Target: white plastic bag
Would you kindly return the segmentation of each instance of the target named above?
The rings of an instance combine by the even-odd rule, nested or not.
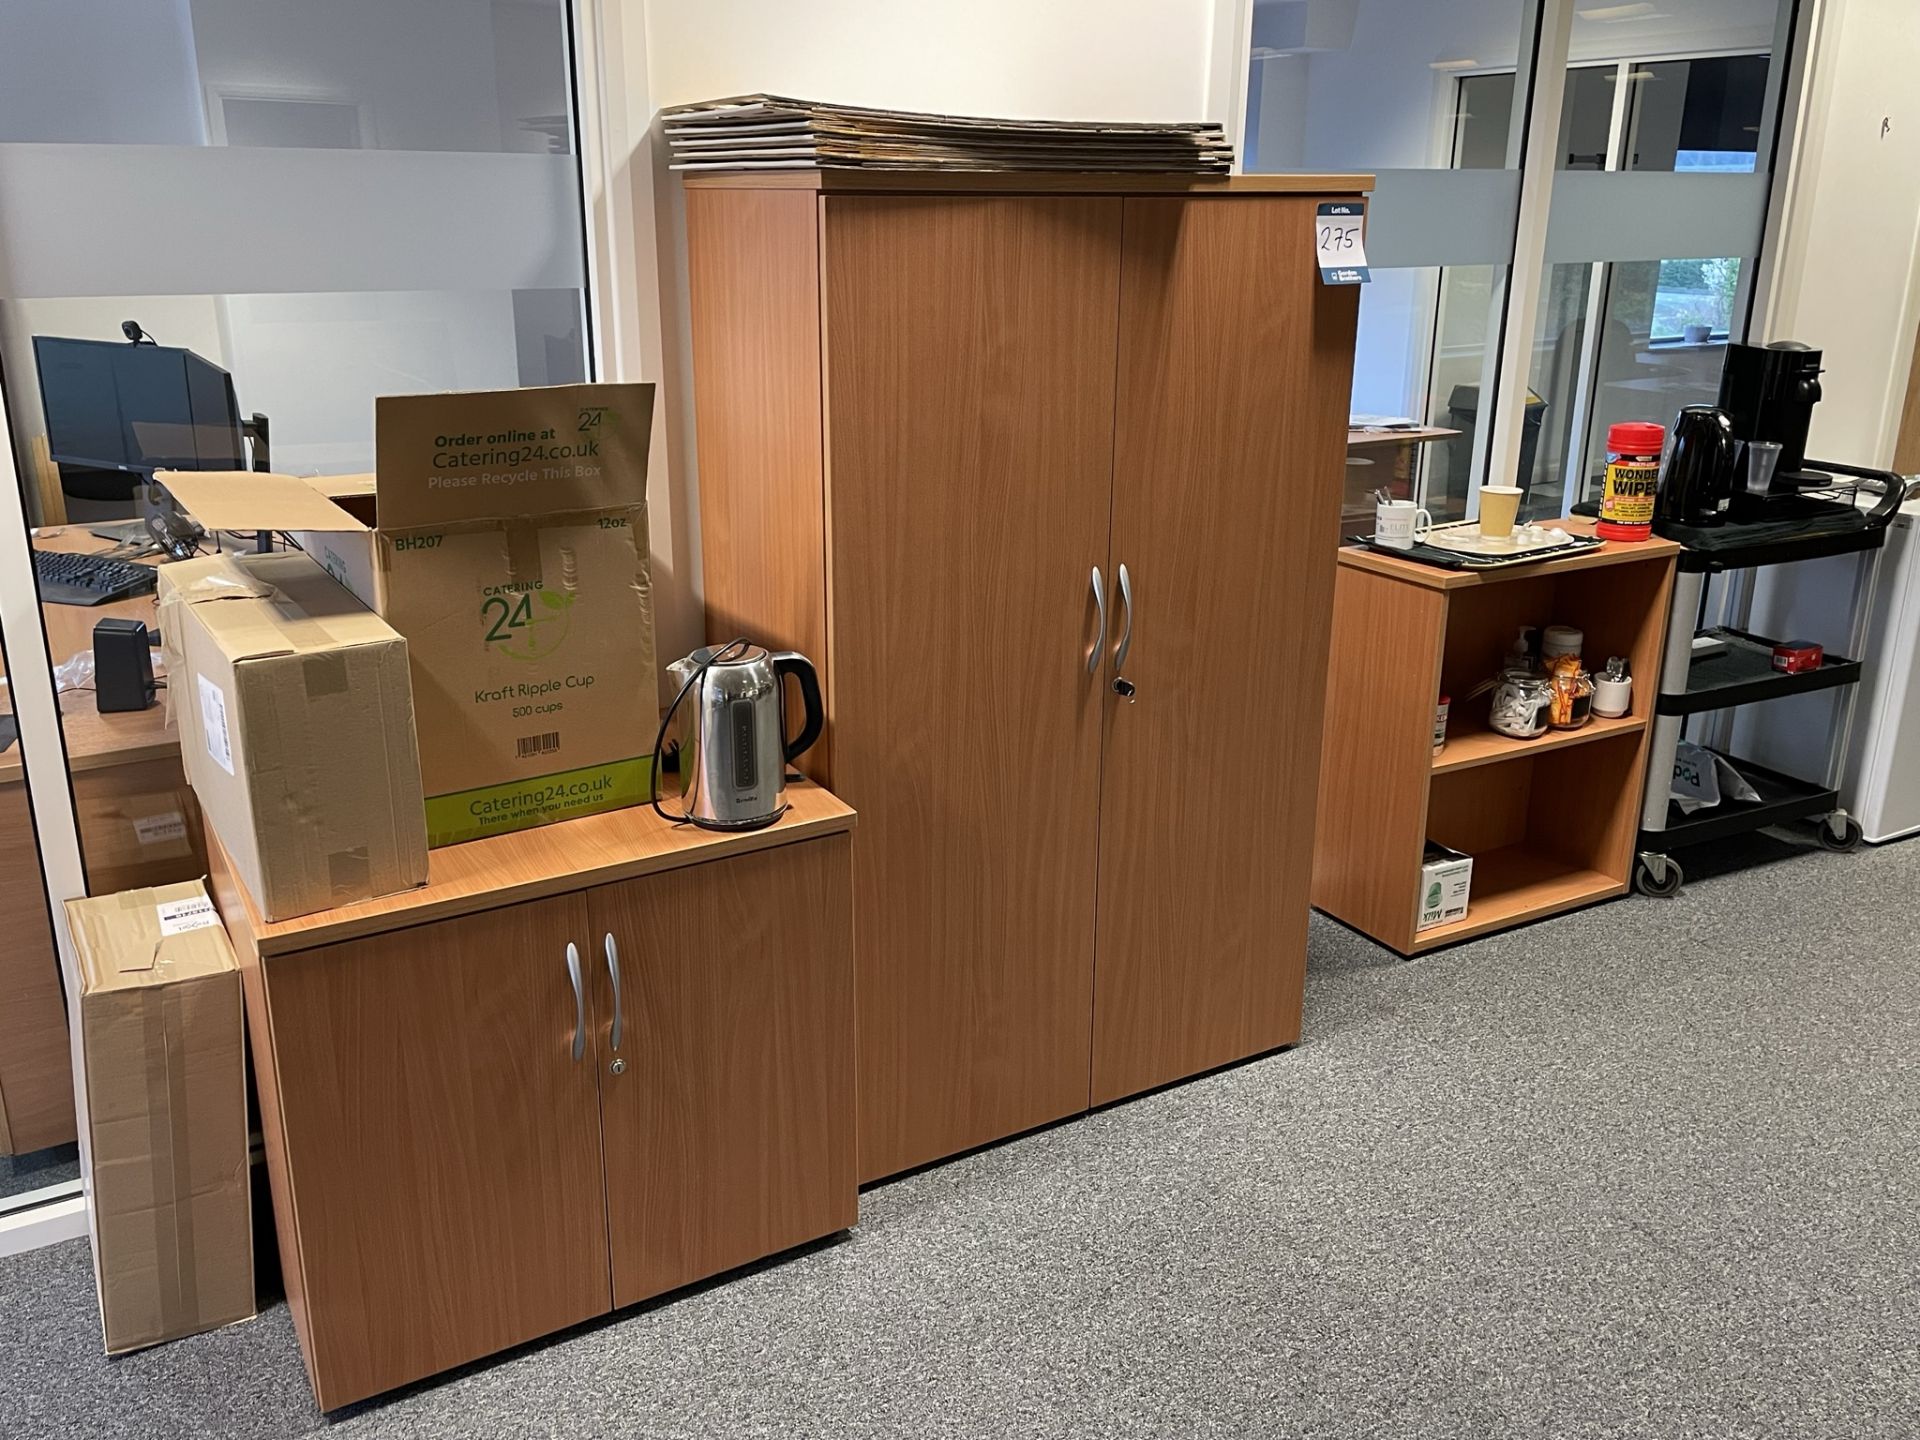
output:
[[[1762,798],[1729,761],[1704,747],[1682,740],[1677,746],[1670,793],[1685,815],[1715,807],[1727,798],[1743,802],[1757,802]]]
[[[1671,783],[1671,795],[1685,814],[1717,806],[1721,799],[1717,769],[1712,752],[1692,742],[1682,741],[1677,745]]]
[[[60,692],[93,688],[95,674],[94,653],[90,648],[78,652],[55,668],[56,690]]]

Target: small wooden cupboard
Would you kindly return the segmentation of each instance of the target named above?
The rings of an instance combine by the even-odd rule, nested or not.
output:
[[[855,1212],[849,811],[824,792],[804,785],[779,827],[741,836],[673,828],[639,808],[435,851],[429,887],[279,924],[261,923],[214,841],[214,892],[240,958],[283,1276],[309,1374],[320,1405],[329,1410],[852,1226]]]

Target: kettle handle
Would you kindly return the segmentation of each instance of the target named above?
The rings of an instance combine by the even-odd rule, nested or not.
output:
[[[790,673],[799,681],[805,713],[800,735],[784,743],[784,761],[791,763],[820,737],[824,723],[824,707],[816,669],[810,660],[796,652],[780,652],[771,657],[776,675],[782,679]]]

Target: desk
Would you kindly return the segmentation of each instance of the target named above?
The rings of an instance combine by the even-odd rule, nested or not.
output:
[[[207,873],[198,815],[181,766],[177,731],[171,724],[166,692],[146,711],[102,715],[95,706],[93,689],[62,692],[62,723],[90,894],[99,894],[196,878]],[[92,627],[101,619],[118,616],[156,624],[156,599],[150,594],[99,606],[46,605],[41,608],[54,665],[92,647]],[[37,549],[99,554],[113,547],[76,525],[42,532],[34,541]],[[20,751],[16,748],[0,755],[0,786],[22,781]]]
[[[1384,487],[1397,499],[1412,499],[1413,495],[1413,461],[1417,445],[1458,436],[1461,431],[1440,427],[1418,427],[1387,430],[1349,429],[1347,436],[1348,457],[1342,509],[1343,534],[1357,523],[1370,530],[1374,513],[1373,490]]]
[[[207,872],[202,825],[181,767],[177,741],[164,701],[143,712],[101,715],[90,689],[62,693],[62,722],[89,893],[99,894],[199,877]],[[66,1022],[25,784],[19,744],[0,753],[0,927],[15,943],[0,947],[0,1153],[22,1153],[75,1139]],[[150,595],[93,607],[46,605],[42,612],[55,665],[88,648],[96,621],[113,615],[154,623],[155,599]],[[76,525],[43,531],[34,541],[36,548],[97,553],[112,547]],[[11,712],[11,690],[0,694],[0,713]]]

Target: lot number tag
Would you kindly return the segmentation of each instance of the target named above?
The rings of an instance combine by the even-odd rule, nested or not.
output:
[[[1331,202],[1318,205],[1315,222],[1316,254],[1322,282],[1328,284],[1363,284],[1370,280],[1363,242],[1365,205],[1357,202]]]

